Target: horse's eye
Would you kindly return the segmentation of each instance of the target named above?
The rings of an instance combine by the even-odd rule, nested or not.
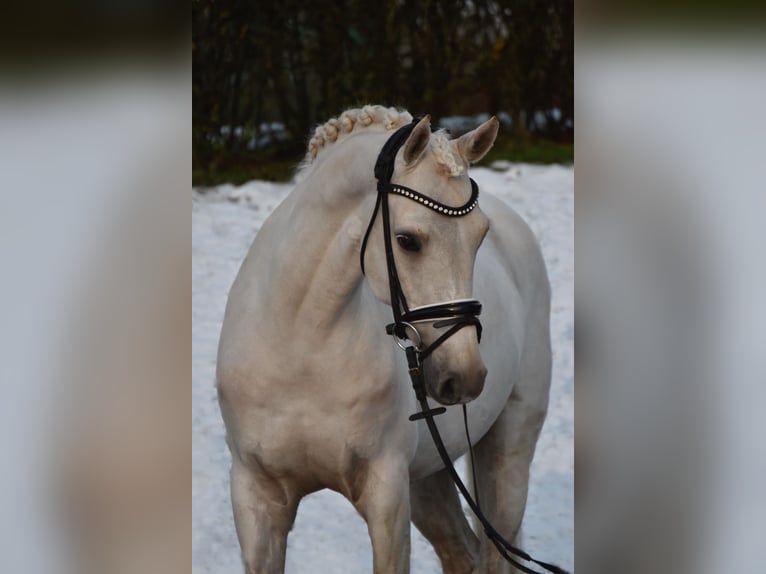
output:
[[[397,234],[396,237],[398,243],[401,248],[407,251],[416,252],[420,251],[421,247],[420,242],[414,237],[410,235],[406,234]]]

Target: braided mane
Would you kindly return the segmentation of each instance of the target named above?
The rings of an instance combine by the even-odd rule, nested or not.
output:
[[[409,112],[377,105],[368,105],[361,108],[350,109],[343,112],[339,117],[331,119],[316,128],[313,136],[309,141],[305,164],[311,164],[325,146],[352,132],[369,127],[381,126],[386,130],[394,130],[412,121],[412,116]]]
[[[309,142],[307,152],[301,167],[304,169],[310,166],[324,148],[349,134],[358,132],[362,129],[380,127],[388,131],[392,131],[412,121],[413,117],[408,111],[376,105],[367,105],[361,108],[348,109],[336,118],[331,119],[316,128],[314,133]],[[430,147],[436,161],[447,168],[450,176],[458,176],[464,174],[466,169],[465,161],[460,158],[449,143],[449,137],[443,129],[433,133]]]

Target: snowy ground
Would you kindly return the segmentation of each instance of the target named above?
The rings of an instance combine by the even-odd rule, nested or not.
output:
[[[224,440],[224,429],[216,401],[214,381],[216,351],[227,293],[244,255],[262,222],[286,195],[291,186],[256,181],[237,188],[225,185],[202,193],[193,191],[193,480],[193,574],[243,574],[230,506],[228,483],[229,454]],[[574,171],[572,167],[514,164],[501,172],[478,167],[470,172],[482,190],[506,200],[527,220],[539,238],[546,259],[553,290],[551,328],[554,356],[550,409],[533,462],[528,505],[524,521],[523,548],[539,558],[572,570],[574,566],[573,343],[573,245]],[[344,497],[326,490],[303,499],[288,543],[287,574],[361,574],[371,572],[371,548],[364,523]],[[441,573],[440,563],[427,541],[412,527],[412,574]]]

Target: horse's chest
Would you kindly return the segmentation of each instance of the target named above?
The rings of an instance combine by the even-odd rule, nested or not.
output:
[[[265,367],[245,385],[240,385],[237,394],[230,397],[235,404],[232,416],[237,418],[237,436],[243,450],[256,452],[261,460],[274,466],[280,471],[304,469],[321,477],[358,472],[350,461],[374,458],[383,448],[397,448],[397,441],[414,443],[414,429],[408,430],[411,436],[403,438],[407,409],[402,405],[409,397],[408,391],[394,383],[391,365],[385,368],[375,365],[375,360],[322,361],[318,364],[310,364],[303,360],[278,360],[279,370]]]

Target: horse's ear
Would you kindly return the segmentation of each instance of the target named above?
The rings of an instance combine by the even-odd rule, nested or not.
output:
[[[472,131],[467,133],[455,140],[455,144],[458,151],[463,158],[470,163],[478,161],[487,153],[494,143],[499,129],[499,120],[494,116]]]
[[[431,135],[430,124],[430,115],[425,115],[414,128],[405,144],[403,152],[403,157],[406,165],[410,166],[416,163],[420,158],[428,144]]]

